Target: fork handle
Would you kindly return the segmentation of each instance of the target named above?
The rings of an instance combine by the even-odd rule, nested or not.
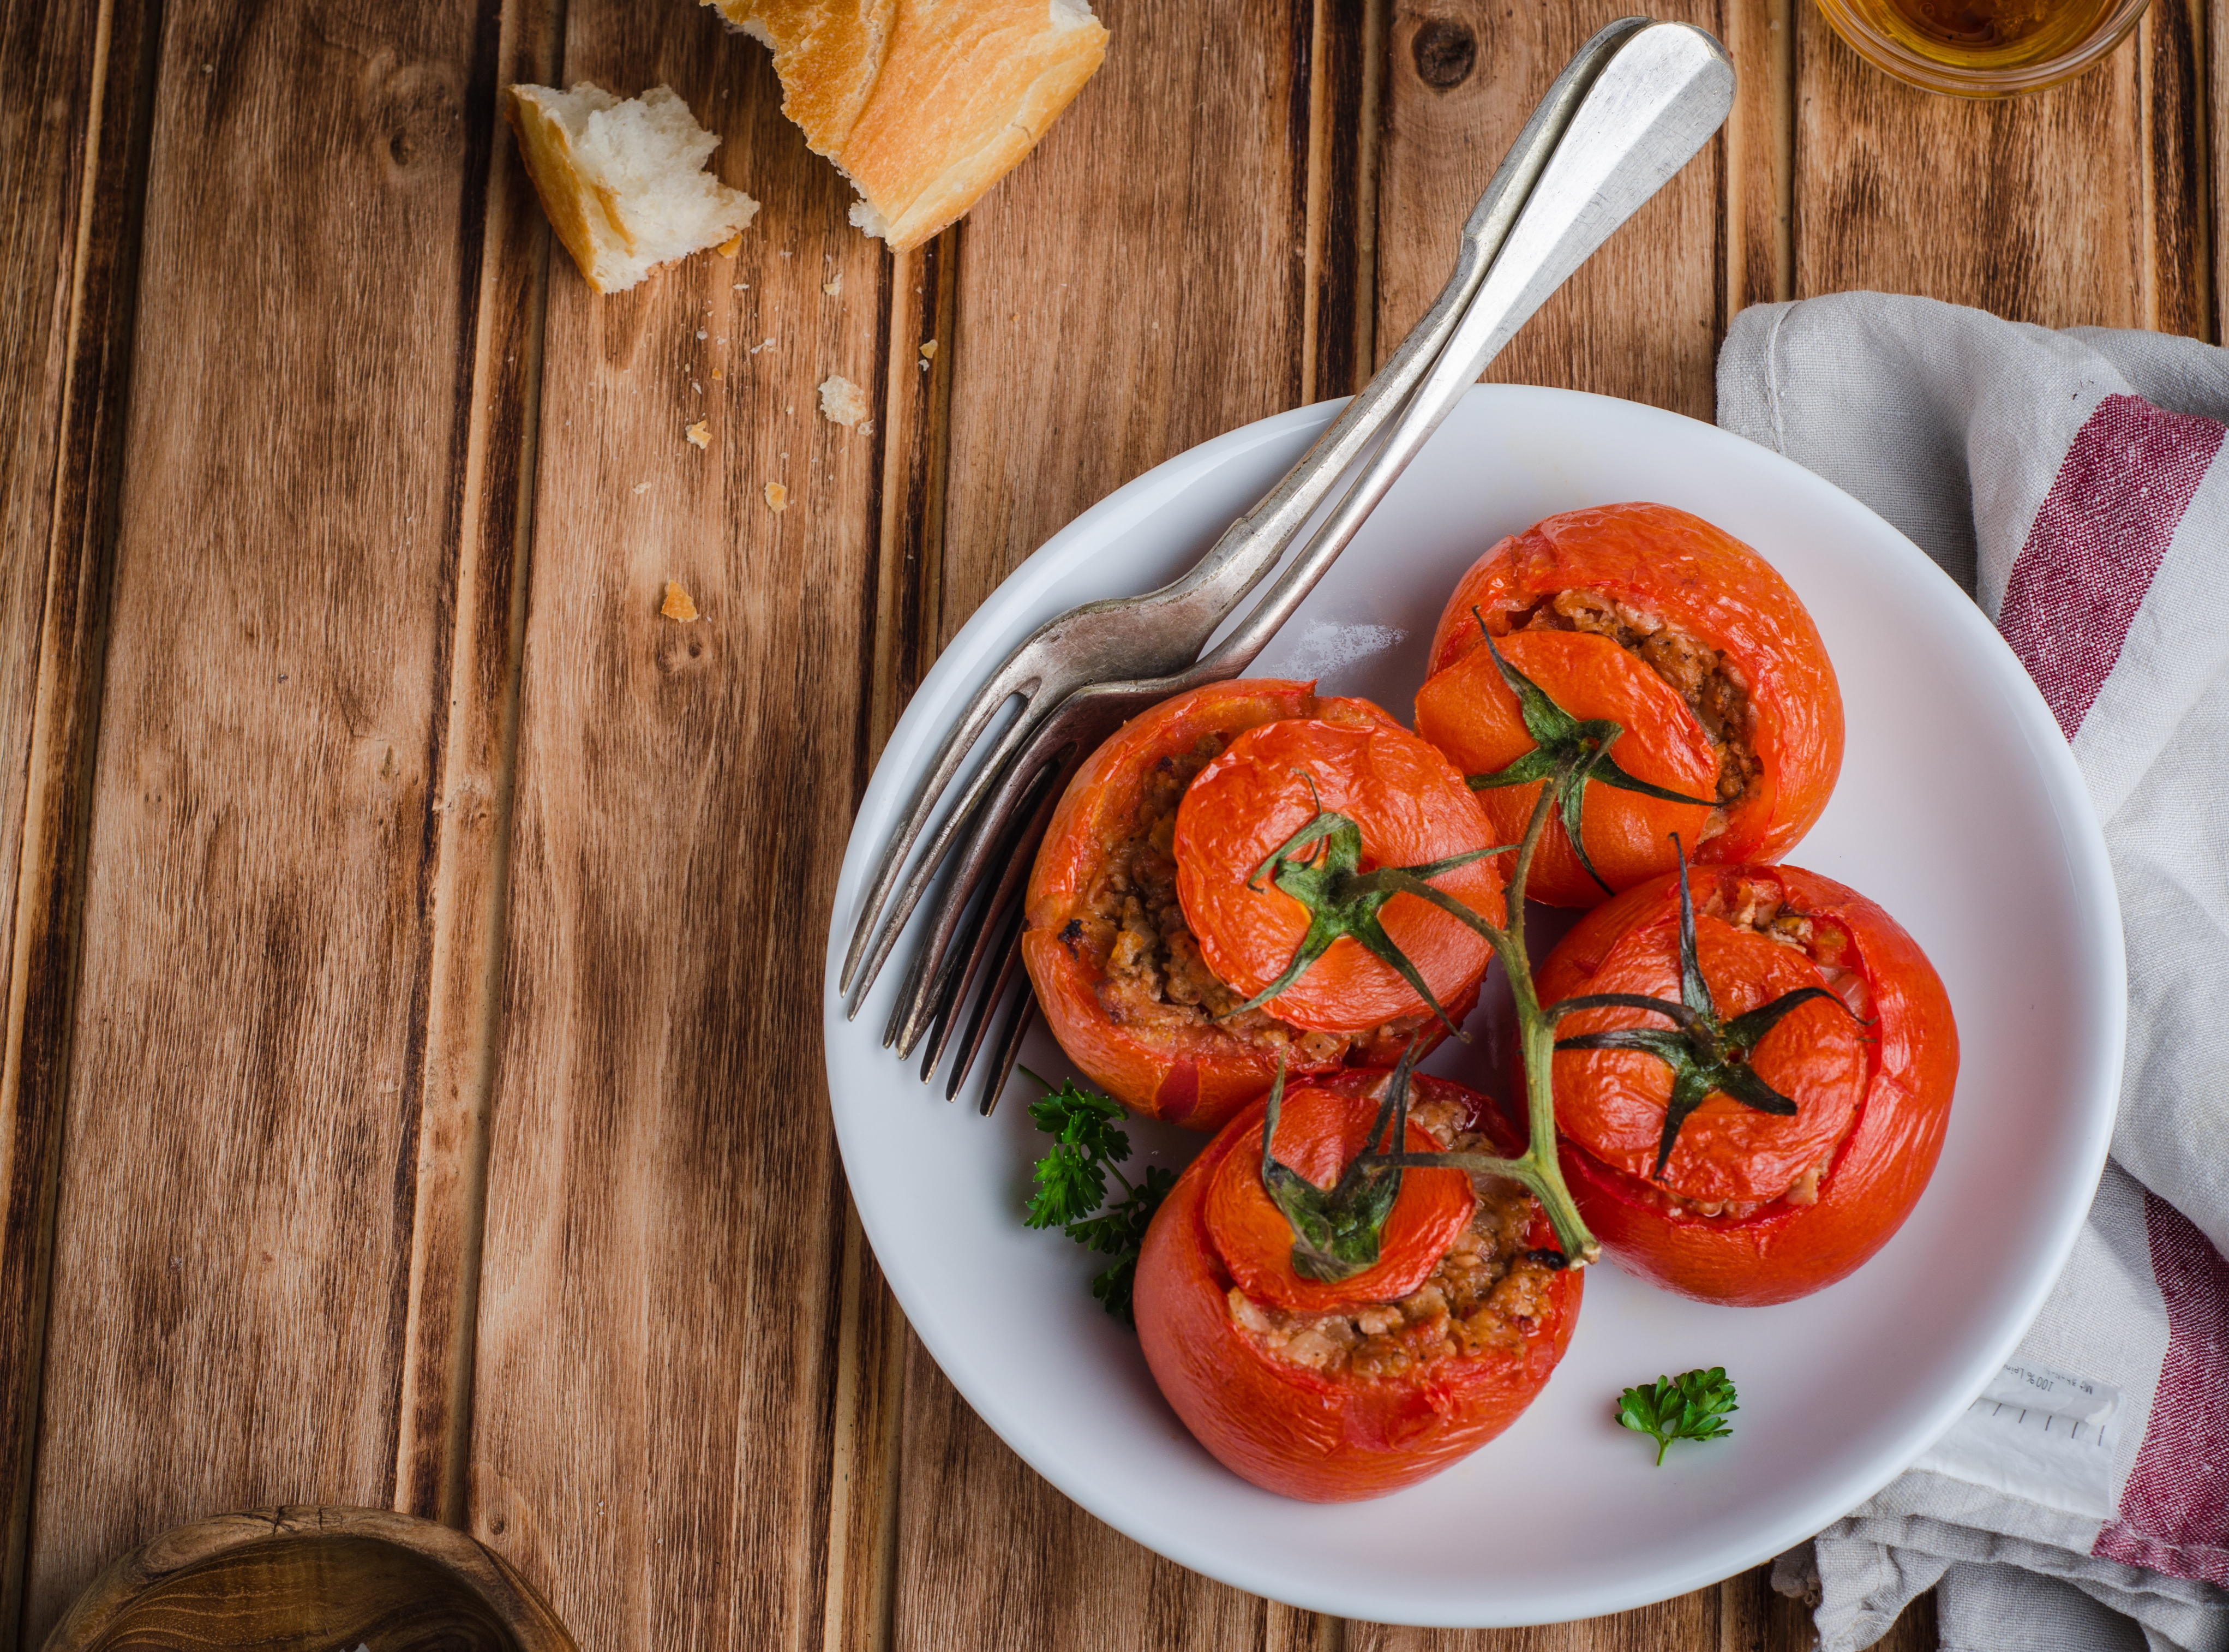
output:
[[[1276,564],[1340,480],[1396,419],[1434,363],[1444,354],[1565,130],[1598,75],[1624,42],[1651,25],[1646,17],[1626,17],[1605,26],[1580,48],[1532,113],[1462,228],[1455,270],[1441,295],[1392,356],[1271,491],[1228,528],[1193,569],[1145,601],[1164,601],[1194,623],[1192,654],[1204,647],[1214,630]]]
[[[1242,673],[1293,614],[1407,466],[1513,334],[1615,229],[1657,192],[1718,130],[1731,107],[1735,75],[1721,46],[1708,32],[1685,23],[1641,23],[1617,40],[1559,132],[1484,280],[1474,290],[1382,446],[1315,538],[1296,556],[1254,610],[1186,678],[1204,683]]]

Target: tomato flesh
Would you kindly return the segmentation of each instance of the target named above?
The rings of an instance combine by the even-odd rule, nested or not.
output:
[[[1959,1064],[1956,1021],[1940,980],[1913,939],[1880,907],[1840,884],[1794,866],[1751,865],[1690,871],[1703,967],[1729,1017],[1797,985],[1823,983],[1856,1014],[1817,1001],[1797,1007],[1753,1052],[1758,1073],[1804,1109],[1794,1120],[1774,1119],[1716,1096],[1686,1121],[1663,1184],[1649,1177],[1663,1109],[1648,1102],[1658,1081],[1626,1064],[1654,1058],[1627,1052],[1558,1052],[1554,1087],[1565,1174],[1580,1211],[1608,1253],[1627,1270],[1683,1295],[1736,1305],[1762,1305],[1799,1298],[1848,1276],[1889,1241],[1918,1200],[1940,1154]],[[1640,983],[1649,997],[1675,997],[1677,880],[1667,877],[1637,886],[1588,914],[1538,967],[1535,987],[1544,1004]],[[1715,916],[1763,900],[1810,935],[1801,952]],[[1573,1012],[1558,1029],[1565,1037],[1620,1015],[1631,1025],[1652,1018],[1625,1011]]]
[[[1387,1495],[1453,1464],[1506,1429],[1537,1395],[1570,1343],[1583,1289],[1579,1270],[1550,1272],[1528,1255],[1509,1259],[1509,1269],[1536,1284],[1526,1316],[1508,1322],[1507,1334],[1467,1351],[1432,1341],[1445,1332],[1411,1299],[1391,1336],[1416,1356],[1378,1374],[1309,1368],[1280,1358],[1242,1319],[1262,1310],[1233,1304],[1234,1271],[1217,1239],[1211,1195],[1232,1161],[1249,1157],[1257,1177],[1263,1104],[1258,1101],[1237,1116],[1180,1178],[1150,1225],[1139,1263],[1135,1299],[1140,1347],[1165,1397],[1203,1446],[1240,1476],[1281,1495],[1315,1502],[1345,1501]],[[1318,1087],[1346,1101],[1352,1118],[1339,1128],[1340,1141],[1359,1137],[1374,1117],[1384,1073],[1351,1072]],[[1506,1154],[1508,1132],[1481,1096],[1422,1076],[1412,1081],[1417,1101],[1451,1100]],[[1526,1199],[1514,1243],[1543,1250],[1554,1246],[1553,1228],[1536,1202]]]
[[[1524,627],[1574,593],[1653,618],[1676,646],[1664,658],[1673,677],[1678,657],[1705,648],[1717,658],[1716,678],[1738,689],[1744,711],[1726,737],[1745,742],[1747,775],[1738,795],[1722,804],[1709,837],[1684,835],[1691,860],[1725,865],[1778,858],[1801,839],[1822,812],[1840,770],[1845,736],[1839,686],[1815,625],[1787,582],[1750,548],[1701,518],[1663,505],[1628,502],[1552,516],[1493,545],[1464,575],[1442,611],[1432,643],[1427,694],[1442,701],[1429,717],[1421,694],[1416,716],[1428,737],[1461,738],[1454,683],[1466,680],[1487,699],[1506,691],[1490,667],[1442,685],[1440,677],[1483,647],[1481,617],[1505,650],[1532,633]],[[1641,823],[1603,828],[1633,847],[1629,861],[1605,841],[1620,870],[1596,862],[1614,890],[1672,870],[1675,860],[1665,833],[1675,826],[1635,795],[1588,786],[1586,841],[1595,853],[1595,814]],[[1693,754],[1692,729],[1649,730],[1637,704],[1632,718],[1605,709],[1629,730],[1613,749],[1621,767],[1649,779],[1642,765]],[[1562,904],[1592,905],[1606,898],[1600,886],[1569,867],[1528,891]],[[1502,731],[1502,740],[1461,763],[1467,775],[1509,746],[1506,723],[1487,706],[1469,716]],[[1718,798],[1715,784],[1667,786],[1690,797]],[[1641,839],[1653,837],[1655,859],[1641,865]],[[1634,664],[1671,686],[1652,665]]]

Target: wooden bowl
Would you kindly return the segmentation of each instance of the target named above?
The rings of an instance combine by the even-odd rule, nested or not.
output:
[[[216,1516],[174,1528],[110,1565],[78,1598],[46,1642],[44,1652],[122,1652],[122,1649],[251,1649],[255,1652],[578,1652],[572,1637],[536,1591],[498,1556],[461,1532],[390,1511],[347,1507],[291,1507]]]

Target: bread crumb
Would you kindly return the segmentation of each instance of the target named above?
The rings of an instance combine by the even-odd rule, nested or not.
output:
[[[711,370],[710,377],[716,381],[723,378],[723,370],[716,367]]]
[[[819,385],[820,410],[825,419],[849,428],[857,428],[870,411],[869,404],[859,386],[841,376],[832,375]]]
[[[840,270],[822,286],[824,294],[833,297],[840,294],[842,287],[843,279]]]
[[[709,421],[700,420],[689,425],[686,431],[686,440],[701,450],[709,448],[710,442],[709,429]]]
[[[650,481],[645,480],[635,485],[631,491],[635,496],[639,496],[648,492],[652,485]]]
[[[938,341],[933,338],[920,345],[920,355],[926,360],[933,360],[938,350]]]
[[[741,242],[741,233],[739,231],[717,245],[714,249],[718,255],[731,259],[737,255]]]
[[[764,487],[764,496],[768,508],[778,514],[786,509],[788,498],[788,489],[780,482],[768,482]]]
[[[693,622],[699,619],[699,612],[688,592],[677,582],[669,580],[666,583],[660,614],[665,617],[682,622]]]

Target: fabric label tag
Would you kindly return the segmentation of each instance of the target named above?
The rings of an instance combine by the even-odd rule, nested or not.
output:
[[[2123,1398],[2120,1390],[2111,1385],[2024,1361],[2007,1364],[1948,1432],[1913,1467],[2010,1495],[2065,1513],[2104,1520],[2115,1514],[2111,1492],[2115,1424]]]

